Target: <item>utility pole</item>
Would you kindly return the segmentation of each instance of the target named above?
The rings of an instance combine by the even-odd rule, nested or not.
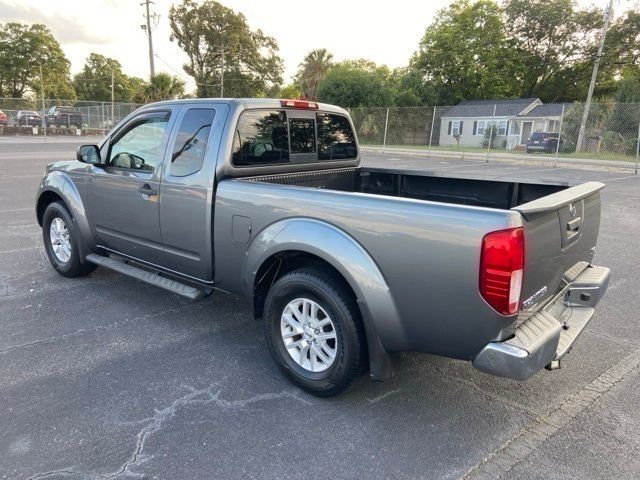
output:
[[[146,12],[144,16],[146,20],[146,24],[141,25],[141,28],[146,31],[146,33],[148,40],[149,60],[150,70],[150,78],[155,77],[155,71],[154,56],[152,34],[152,25],[151,27],[152,19],[157,25],[157,21],[159,17],[157,13],[150,13],[150,4],[154,4],[154,2],[150,0],[146,0],[139,5],[145,6]]]
[[[604,13],[603,26],[600,38],[600,41],[593,68],[592,75],[584,108],[576,145],[576,152],[581,151],[584,141],[585,132],[593,94],[597,77],[598,70],[602,54],[609,23],[612,12],[613,0],[609,0],[607,7]]]
[[[225,54],[224,43],[221,48],[221,74],[220,93],[220,97],[224,99],[224,83],[225,61]]]
[[[39,67],[40,79],[41,92],[42,110],[43,113],[42,118],[42,123],[44,135],[44,142],[47,143],[46,118],[45,102],[44,95],[44,84],[43,77],[42,66],[40,63]]]
[[[224,76],[226,64],[226,57],[227,49],[223,42],[222,45],[215,47],[218,49],[220,56],[220,98],[224,98]]]
[[[111,127],[112,129],[115,125],[115,121],[114,96],[115,98],[114,91],[115,87],[114,76],[114,71],[112,68],[111,75]]]

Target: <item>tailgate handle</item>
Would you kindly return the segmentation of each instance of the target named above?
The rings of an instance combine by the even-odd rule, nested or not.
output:
[[[567,230],[570,232],[577,232],[582,223],[582,219],[581,217],[577,217],[570,220],[567,223]]]

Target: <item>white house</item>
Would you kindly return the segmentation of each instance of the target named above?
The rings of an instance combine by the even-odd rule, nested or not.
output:
[[[481,147],[486,132],[492,125],[496,132],[495,146],[513,149],[525,145],[533,132],[557,132],[562,114],[571,108],[571,104],[554,103],[550,104],[543,104],[538,98],[527,98],[525,99],[491,100],[482,100],[464,101],[446,111],[441,119],[439,143],[441,146],[452,145],[458,145],[466,147]]]

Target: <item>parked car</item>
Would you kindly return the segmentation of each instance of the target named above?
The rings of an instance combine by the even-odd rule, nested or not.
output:
[[[14,124],[20,126],[42,126],[42,118],[40,114],[34,111],[22,110],[17,112],[14,118]]]
[[[1,110],[0,111],[0,126],[7,126],[8,122],[8,118],[6,114],[6,113]]]
[[[52,106],[46,114],[46,120],[47,126],[66,127],[74,126],[78,128],[82,128],[83,122],[82,114],[75,107],[61,106]]]
[[[546,132],[534,132],[526,143],[526,147],[527,153],[536,152],[543,152],[552,153],[557,151],[559,138],[558,133]]]
[[[341,108],[307,101],[256,99],[202,99],[147,104],[121,121],[99,145],[80,146],[76,160],[49,164],[41,182],[36,203],[37,221],[42,228],[44,245],[52,266],[63,276],[76,277],[103,266],[196,301],[216,289],[241,295],[252,301],[255,318],[264,321],[266,342],[276,364],[293,383],[315,395],[328,396],[342,392],[367,367],[373,379],[382,380],[391,375],[390,353],[412,350],[466,360],[483,372],[523,381],[546,366],[556,367],[588,323],[608,285],[609,269],[591,264],[599,231],[602,183],[589,182],[572,186],[562,183],[522,181],[360,166],[360,153],[349,114]]]

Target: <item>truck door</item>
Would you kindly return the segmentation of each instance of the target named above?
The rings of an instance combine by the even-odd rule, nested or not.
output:
[[[114,133],[106,147],[105,163],[99,167],[94,167],[87,183],[88,207],[93,224],[94,233],[104,248],[155,264],[161,262],[163,255],[160,231],[158,200],[162,167],[171,124],[172,108],[162,108],[161,110],[142,113],[132,118]]]
[[[195,103],[184,105],[176,121],[176,127],[170,139],[162,181],[160,201],[160,228],[165,254],[161,265],[166,268],[200,280],[209,281],[213,279],[213,217],[215,168],[218,151],[229,107],[225,104],[205,105]]]

